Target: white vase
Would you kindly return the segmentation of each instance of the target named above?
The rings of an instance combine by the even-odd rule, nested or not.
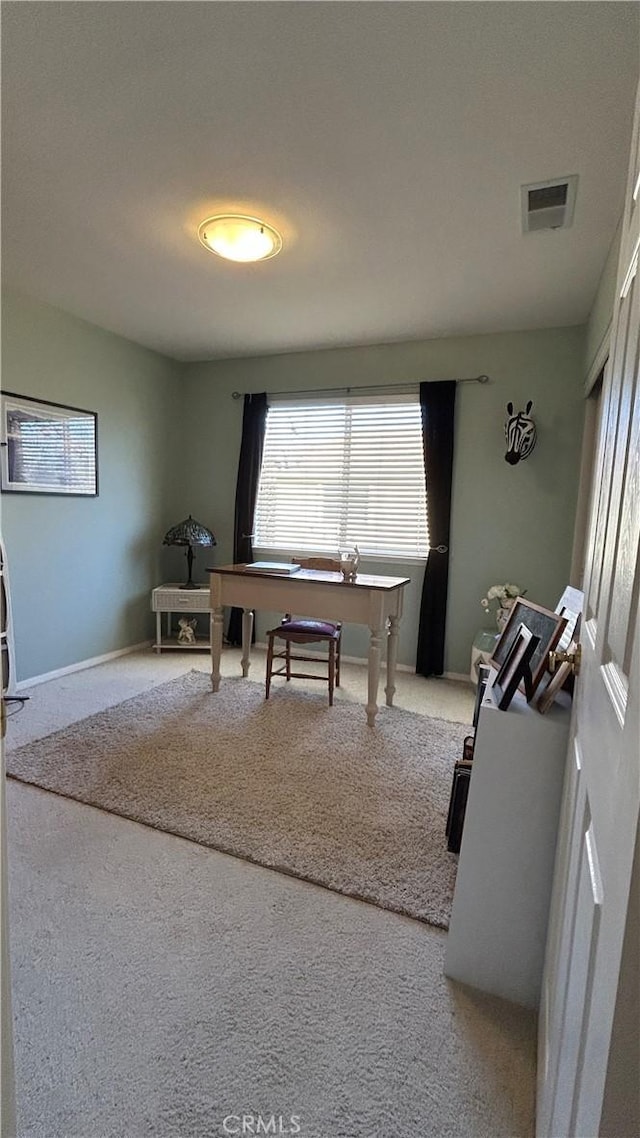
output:
[[[503,630],[509,618],[514,604],[514,599],[509,597],[496,612],[496,624],[499,631]]]

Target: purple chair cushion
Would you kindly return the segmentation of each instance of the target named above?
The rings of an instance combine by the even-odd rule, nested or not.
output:
[[[334,636],[338,631],[337,626],[332,623],[319,620],[307,619],[285,621],[276,631],[281,635],[287,632],[311,635],[328,636]]]

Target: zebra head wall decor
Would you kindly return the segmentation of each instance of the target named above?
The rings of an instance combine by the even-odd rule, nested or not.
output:
[[[508,417],[505,422],[505,435],[507,446],[505,461],[513,466],[530,455],[534,448],[537,436],[535,423],[530,414],[533,405],[532,401],[528,401],[524,412],[514,413],[512,401],[507,404]]]

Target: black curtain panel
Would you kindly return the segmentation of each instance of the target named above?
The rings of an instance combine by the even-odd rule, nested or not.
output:
[[[244,395],[243,425],[236,492],[234,530],[234,563],[250,563],[253,559],[252,533],[256,500],[261,469],[267,412],[267,394],[261,393]],[[242,608],[232,608],[227,635],[230,644],[239,646],[242,642]]]
[[[454,441],[455,381],[421,382],[420,391],[430,547],[425,572],[421,604],[416,667],[416,672],[424,676],[442,675],[444,668],[445,631],[448,587],[450,527]]]

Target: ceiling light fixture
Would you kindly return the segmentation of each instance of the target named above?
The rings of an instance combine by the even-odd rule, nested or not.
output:
[[[208,218],[201,223],[198,230],[199,239],[206,248],[221,257],[238,262],[251,262],[268,259],[276,255],[282,249],[282,238],[274,227],[256,218],[244,215],[226,214]]]

